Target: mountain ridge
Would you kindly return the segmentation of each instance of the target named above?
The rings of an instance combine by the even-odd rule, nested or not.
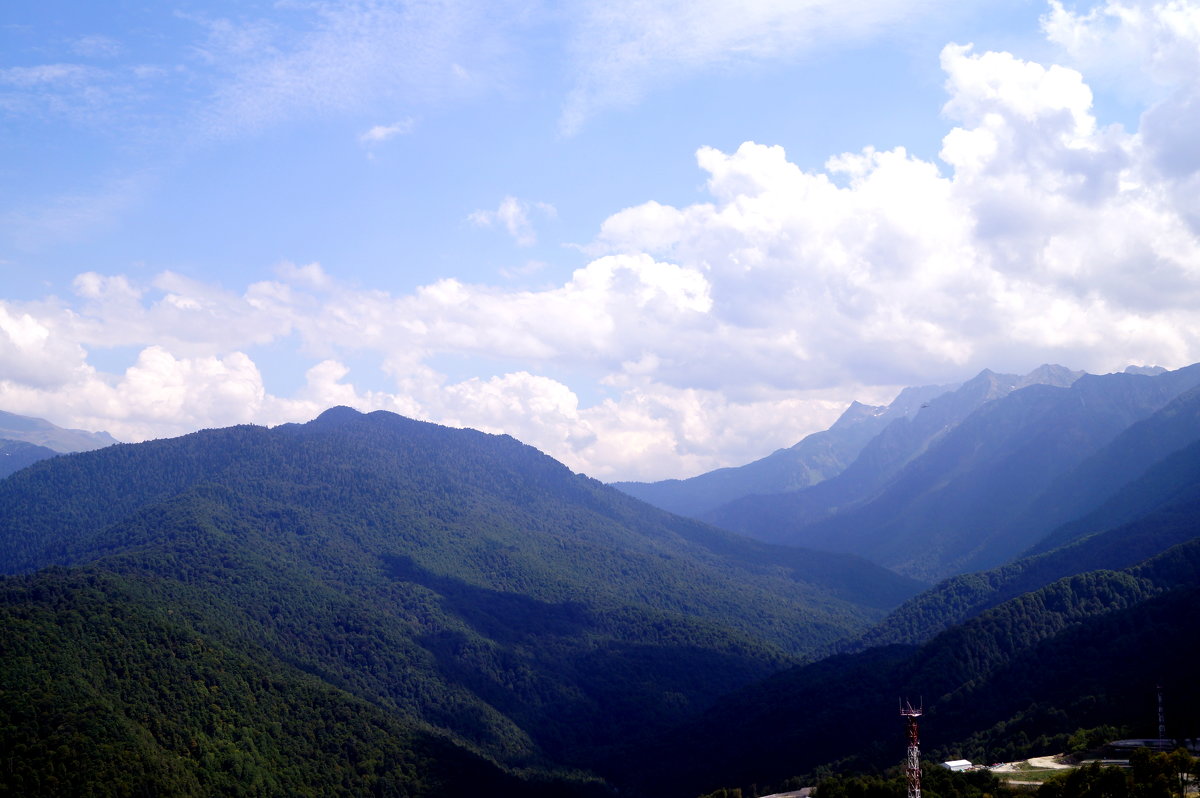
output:
[[[307,424],[267,429],[243,426],[59,457],[33,465],[0,483],[0,568],[23,575],[0,581],[1,586],[44,574],[100,572],[144,586],[146,604],[134,616],[159,606],[188,620],[195,632],[224,647],[255,652],[416,723],[440,730],[455,744],[512,770],[592,769],[614,741],[644,736],[856,629],[864,629],[921,586],[856,558],[770,546],[658,510],[579,474],[510,437],[447,428],[390,415],[337,409]]]
[[[999,564],[1032,545],[1045,531],[1021,527],[1019,514],[1058,478],[1104,446],[1132,424],[1150,416],[1200,382],[1200,365],[1152,376],[1130,374],[1084,375],[1065,388],[1041,383],[1010,390],[1019,381],[1010,375],[981,374],[954,394],[931,401],[921,435],[907,433],[903,421],[892,425],[866,447],[853,465],[836,478],[796,493],[762,498],[740,515],[730,515],[731,504],[709,518],[719,525],[763,539],[865,555],[879,563],[930,580]],[[950,426],[933,424],[953,398],[957,422]]]
[[[79,451],[89,451],[118,443],[118,441],[106,432],[90,432],[82,430],[62,428],[42,418],[24,416],[0,410],[0,439],[22,441],[45,447],[59,453],[67,453]]]

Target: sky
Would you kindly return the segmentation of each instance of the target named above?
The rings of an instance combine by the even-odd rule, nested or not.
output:
[[[961,382],[984,369],[1023,374],[1046,362],[1103,374],[1133,364],[1177,368],[1200,359],[1200,2],[968,0],[338,0],[181,0],[14,0],[0,9],[0,409],[137,441],[233,424],[305,421],[338,403],[513,436],[598,479],[668,479],[748,462],[830,425],[852,400],[886,404],[904,386]]]

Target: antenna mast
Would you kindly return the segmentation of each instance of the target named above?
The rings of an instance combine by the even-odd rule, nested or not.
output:
[[[1161,746],[1166,739],[1166,729],[1162,686],[1160,682],[1157,686],[1158,720],[1158,735]]]
[[[905,768],[907,780],[907,798],[921,798],[921,768],[920,763],[918,718],[923,714],[923,708],[913,708],[909,702],[905,701],[900,705],[900,715],[907,719],[907,734],[908,742],[906,764]]]

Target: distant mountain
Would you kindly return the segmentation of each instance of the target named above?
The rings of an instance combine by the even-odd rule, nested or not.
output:
[[[662,512],[579,474],[511,438],[338,408],[305,425],[238,427],[54,458],[34,465],[0,482],[0,570],[23,575],[0,581],[11,617],[40,619],[0,650],[0,691],[43,682],[50,662],[74,688],[57,690],[45,706],[74,717],[95,716],[110,740],[143,768],[178,767],[181,779],[208,779],[237,750],[228,767],[310,773],[291,760],[315,743],[288,736],[268,751],[290,684],[325,697],[318,713],[367,764],[356,785],[391,774],[412,748],[389,752],[381,737],[394,721],[415,746],[422,730],[434,729],[466,763],[473,752],[499,764],[502,771],[541,785],[563,776],[581,788],[615,745],[654,734],[736,689],[848,634],[860,632],[917,591],[920,585],[855,557],[770,546]],[[207,703],[134,683],[144,667],[170,685],[187,685],[175,663],[152,658],[169,639],[203,653],[189,681],[214,686]],[[60,640],[93,640],[100,647],[33,661],[8,652],[54,649]],[[390,717],[351,729],[336,724],[363,701]],[[18,733],[30,750],[52,752],[57,726]],[[236,708],[258,701],[274,706],[246,715]],[[1,721],[0,731],[27,727]],[[431,772],[446,773],[436,756]]]
[[[1086,375],[1065,388],[1042,383],[1012,390],[992,391],[995,375],[986,374],[930,404],[928,412],[969,390],[975,406],[963,401],[961,420],[934,433],[916,436],[922,447],[917,453],[903,421],[894,424],[864,449],[858,460],[839,477],[792,495],[764,497],[759,506],[728,505],[710,518],[726,527],[763,539],[837,551],[857,553],[916,577],[932,579],[1004,563],[1037,541],[1048,529],[1039,523],[1028,523],[1028,509],[1042,498],[1049,487],[1137,421],[1145,419],[1200,382],[1200,365],[1152,377],[1134,374]],[[911,426],[931,424],[918,413]],[[907,445],[888,446],[898,438]],[[1015,383],[1005,378],[1002,388]]]
[[[1061,503],[1069,502],[1079,517],[1061,525],[1031,547],[1029,553],[1047,552],[1069,542],[1173,506],[1186,506],[1200,495],[1200,425],[1196,416],[1200,411],[1200,393],[1193,390],[1142,423],[1133,426],[1047,492],[1048,498],[1038,503],[1044,506],[1056,499]],[[1147,461],[1165,452],[1170,452],[1138,474],[1138,469]],[[1120,485],[1108,495],[1102,489]],[[1122,482],[1133,473],[1137,477]]]
[[[23,441],[19,441],[0,439],[0,479],[40,460],[55,456],[59,453],[48,448]]]
[[[1064,748],[1068,735],[1079,729],[1104,725],[1127,729],[1131,736],[1155,736],[1153,709],[1157,684],[1171,696],[1168,735],[1194,736],[1200,698],[1192,675],[1200,644],[1192,629],[1200,607],[1200,541],[1191,541],[1123,571],[1099,571],[1072,576],[1010,600],[917,646],[881,646],[786,671],[728,696],[703,715],[637,752],[625,752],[624,766],[641,791],[661,795],[697,795],[720,788],[772,784],[834,762],[849,770],[891,767],[903,757],[903,729],[896,709],[897,697],[923,698],[922,747],[927,759],[965,758],[988,763]]]
[[[746,496],[786,492],[813,485],[841,473],[855,459],[866,444],[896,419],[913,416],[928,401],[958,386],[948,385],[906,388],[887,406],[871,406],[853,402],[836,422],[827,430],[811,434],[790,448],[779,450],[764,458],[739,467],[724,468],[684,480],[668,480],[650,483],[634,482],[615,482],[613,486],[637,498],[668,511],[691,517],[699,517],[719,506]]]
[[[1091,571],[1127,568],[1178,545],[1200,538],[1200,442],[1169,457],[1155,469],[1174,474],[1190,474],[1192,479],[1184,497],[1161,504],[1135,520],[1112,524],[1103,531],[1094,532],[1051,549],[1022,558],[992,570],[952,577],[908,601],[857,642],[838,646],[845,651],[895,643],[923,643],[951,626],[964,622],[1004,602],[1041,588],[1059,579]],[[1135,482],[1128,492],[1135,493],[1139,484]]]
[[[873,560],[915,575],[935,577],[997,565],[1019,554],[1044,534],[1047,527],[1029,522],[1025,508],[1037,502],[1058,477],[1074,468],[1133,423],[1152,414],[1179,394],[1200,383],[1199,366],[1151,377],[1123,374],[1083,377],[1068,388],[1035,385],[986,404],[909,465],[870,503],[815,526],[805,545],[830,546],[831,550],[871,551]]]
[[[44,419],[22,416],[0,410],[0,439],[25,442],[44,447],[59,453],[89,451],[119,443],[106,432],[89,432],[81,430],[61,428]]]

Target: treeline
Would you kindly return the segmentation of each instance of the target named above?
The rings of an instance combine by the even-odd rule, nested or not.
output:
[[[1183,798],[1200,775],[1200,761],[1182,748],[1169,753],[1140,748],[1132,752],[1128,767],[1093,762],[1053,775],[1033,790],[1026,784],[1009,784],[987,769],[953,772],[932,761],[922,762],[921,785],[922,798],[997,798],[1035,794],[1037,798]],[[816,785],[813,798],[904,798],[907,794],[907,779],[901,768],[891,768],[884,773],[815,774],[812,778]],[[712,793],[702,798],[745,798],[747,791],[737,788]],[[794,780],[783,785],[780,789],[798,788],[800,781]],[[1087,732],[1079,730],[1079,737],[1087,737]]]
[[[448,788],[436,763],[444,759],[451,775],[484,766],[482,783],[520,771],[522,786],[604,771],[618,745],[664,732],[725,694],[795,662],[796,657],[863,626],[912,593],[913,583],[850,557],[785,552],[653,510],[509,438],[342,409],[304,425],[234,428],[56,458],[0,481],[0,572],[5,614],[0,683],[8,701],[5,741],[23,745],[6,772],[16,794],[75,790],[61,781],[94,772],[91,790],[110,778],[118,791],[156,784],[172,795],[219,792],[236,779],[282,795],[303,781],[329,786],[335,770],[364,791],[389,790],[389,773],[420,795]],[[853,602],[854,580],[874,583],[866,604]],[[348,706],[364,706],[364,726],[340,721]]]
[[[146,602],[144,587],[111,574],[58,571],[6,582],[0,588],[0,625],[5,631],[0,674],[0,794],[30,796],[94,795],[409,796],[474,795],[480,790],[505,794],[584,795],[601,792],[584,781],[521,779],[435,733],[250,648],[236,649],[196,631],[173,607]]]
[[[1141,747],[1131,753],[1128,769],[1094,762],[1048,780],[1037,790],[1037,798],[1184,798],[1190,786],[1200,775],[1200,761],[1181,747],[1172,752],[1154,752]]]
[[[703,716],[642,753],[630,751],[631,768],[648,780],[647,793],[677,781],[690,783],[698,793],[707,786],[778,782],[828,762],[843,771],[870,770],[894,762],[903,745],[895,711],[897,696],[924,696],[923,748],[937,756],[988,762],[1017,759],[1065,748],[1074,730],[1105,725],[1130,728],[1136,736],[1149,734],[1157,682],[1170,694],[1175,724],[1200,716],[1200,695],[1194,686],[1192,666],[1200,655],[1200,643],[1192,628],[1200,610],[1200,581],[1190,574],[1200,555],[1200,542],[1170,551],[1136,570],[1080,575],[1002,605],[917,647],[889,646],[831,658],[777,675],[728,697]],[[1178,726],[1168,732],[1190,737],[1194,730]],[[1163,587],[1190,578],[1192,586]]]

